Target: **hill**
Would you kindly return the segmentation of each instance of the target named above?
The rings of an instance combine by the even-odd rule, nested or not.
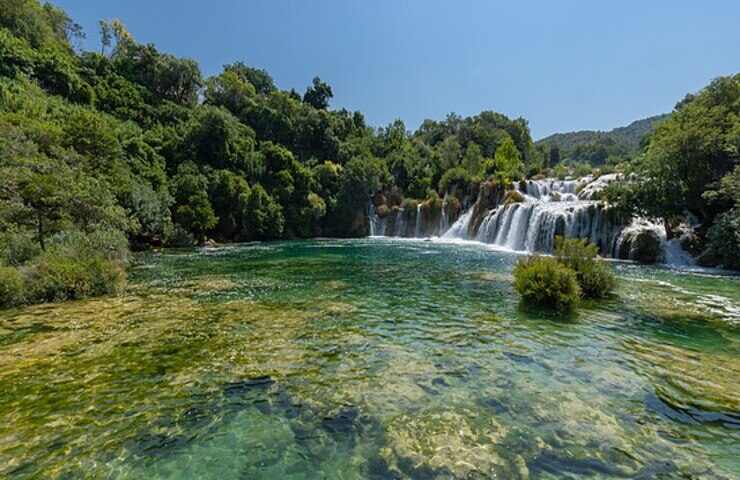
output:
[[[626,126],[617,128],[610,131],[597,131],[587,130],[563,133],[557,133],[536,141],[536,145],[556,146],[562,151],[570,151],[580,145],[585,145],[597,143],[601,143],[605,140],[609,143],[613,142],[620,146],[625,147],[628,151],[633,152],[639,148],[640,142],[644,136],[652,132],[657,123],[668,118],[671,114],[663,114],[635,121]]]

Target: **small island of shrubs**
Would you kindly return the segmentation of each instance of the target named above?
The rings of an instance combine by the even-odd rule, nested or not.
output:
[[[521,259],[514,269],[514,287],[527,304],[563,311],[575,308],[582,298],[605,298],[612,292],[616,284],[615,276],[610,266],[597,258],[597,247],[585,240],[569,239],[557,237],[554,257],[532,256]]]

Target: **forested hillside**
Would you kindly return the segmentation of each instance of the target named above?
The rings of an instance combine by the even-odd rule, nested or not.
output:
[[[605,132],[588,130],[554,134],[537,141],[535,145],[549,152],[556,150],[553,154],[557,160],[569,163],[575,163],[584,162],[594,166],[610,163],[615,164],[625,160],[637,153],[648,135],[652,133],[658,124],[668,118],[671,114],[665,114],[635,121],[625,127],[621,127]]]
[[[717,78],[697,94],[690,94],[678,103],[670,117],[659,124],[646,143],[643,153],[634,157],[624,167],[625,181],[610,186],[606,192],[606,199],[625,214],[663,220],[669,238],[681,236],[683,246],[698,256],[699,263],[706,266],[720,265],[740,270],[740,73],[730,76]]]
[[[24,301],[74,297],[102,290],[109,280],[87,277],[77,282],[85,288],[67,290],[72,277],[120,260],[129,244],[137,249],[157,245],[192,245],[210,238],[220,241],[243,241],[322,236],[360,236],[368,234],[366,212],[369,199],[376,192],[390,192],[388,206],[398,205],[407,197],[436,199],[459,186],[496,174],[510,179],[540,168],[544,156],[533,147],[527,122],[489,111],[468,119],[452,115],[440,122],[428,120],[412,134],[400,120],[377,130],[367,125],[362,113],[330,108],[332,86],[316,77],[303,93],[281,90],[267,72],[239,62],[225,66],[219,74],[205,79],[196,61],[161,52],[152,44],[139,43],[120,21],[100,22],[100,50],[79,52],[71,47],[83,30],[59,8],[33,0],[0,0],[0,170],[4,180],[0,195],[0,248],[6,273],[17,284],[54,276],[55,285],[34,285]],[[105,275],[118,278],[121,270],[117,266]],[[65,265],[77,258],[86,265]]]

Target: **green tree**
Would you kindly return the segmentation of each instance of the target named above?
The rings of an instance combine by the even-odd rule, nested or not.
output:
[[[182,161],[192,160],[201,165],[207,165],[221,169],[229,169],[245,171],[250,168],[250,164],[254,159],[255,135],[251,129],[238,121],[234,116],[224,109],[210,106],[206,106],[198,109],[190,124],[187,132],[182,141],[181,154]]]
[[[241,62],[236,62],[236,63],[224,66],[224,73],[232,73],[237,75],[241,80],[250,84],[254,87],[257,93],[261,95],[269,95],[277,90],[274,81],[267,71],[250,67]]]
[[[330,86],[326,83],[322,81],[319,77],[315,77],[312,82],[312,86],[307,89],[304,95],[303,101],[317,109],[322,110],[328,109],[329,101],[333,96],[333,92]]]
[[[506,137],[499,147],[496,150],[494,161],[497,175],[504,179],[515,180],[522,177],[524,165],[522,161],[520,153],[511,137]]]
[[[628,214],[663,219],[668,235],[672,237],[672,227],[689,212],[709,224],[728,207],[708,201],[703,192],[708,191],[740,161],[740,78],[739,74],[734,76],[718,78],[698,94],[687,98],[678,104],[671,117],[659,124],[650,138],[645,154],[640,156],[631,164],[630,169],[634,174],[629,181],[609,188],[606,193],[608,200]]]
[[[260,184],[256,184],[252,188],[247,200],[244,216],[242,237],[251,240],[265,240],[278,239],[282,237],[285,225],[285,221],[281,207],[265,190]]]
[[[178,174],[173,181],[174,196],[176,203],[173,220],[195,236],[200,243],[204,240],[207,233],[217,224],[218,220],[213,209],[207,193],[207,179],[191,164],[184,164],[179,170]]]
[[[471,176],[475,177],[481,175],[484,165],[484,160],[480,146],[475,143],[470,143],[465,152],[463,159],[463,166]]]

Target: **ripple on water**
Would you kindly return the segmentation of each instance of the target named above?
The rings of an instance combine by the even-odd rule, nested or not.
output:
[[[740,476],[736,445],[740,444],[740,336],[734,320],[740,303],[736,279],[620,265],[619,296],[606,302],[586,303],[578,314],[564,319],[519,306],[510,284],[514,256],[470,245],[460,246],[429,242],[324,240],[312,242],[257,244],[145,256],[132,275],[132,288],[120,297],[35,307],[0,314],[0,476],[19,478],[301,478],[318,471],[330,478],[653,478],[663,477],[730,478]]]

